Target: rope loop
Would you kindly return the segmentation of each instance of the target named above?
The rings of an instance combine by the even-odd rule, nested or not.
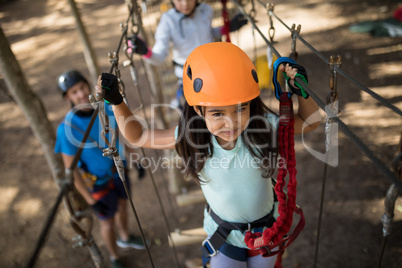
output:
[[[249,15],[253,20],[254,22],[254,18],[256,13],[255,9],[255,5],[254,0],[251,0],[251,3],[252,7],[250,11]]]
[[[336,101],[337,101],[338,97],[338,96],[337,92],[333,91],[332,91],[328,93],[326,97],[326,104],[329,105],[330,105]]]
[[[132,27],[130,29],[132,34],[134,35],[138,35],[139,31],[140,28],[138,24],[134,23],[133,23]]]
[[[335,56],[330,56],[328,63],[329,68],[331,73],[329,83],[330,92],[328,94],[326,98],[326,104],[331,106],[331,109],[334,114],[337,115],[341,112],[337,109],[336,105],[338,98],[337,82],[338,78],[337,73],[341,65],[342,61],[342,57],[339,55]]]
[[[296,50],[296,40],[298,35],[300,34],[301,26],[300,24],[299,24],[296,29],[296,25],[294,23],[291,28],[291,40],[292,38],[291,47],[291,53],[289,57],[293,59],[293,60],[297,60],[298,56],[298,52]]]

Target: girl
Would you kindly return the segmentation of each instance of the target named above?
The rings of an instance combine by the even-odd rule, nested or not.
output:
[[[248,249],[244,242],[244,231],[251,229],[255,231],[272,226],[278,214],[275,208],[271,177],[277,165],[277,145],[276,132],[278,116],[265,106],[259,96],[258,78],[253,64],[245,52],[233,44],[224,42],[216,42],[200,46],[191,53],[184,64],[183,73],[184,94],[186,101],[182,117],[179,126],[166,130],[145,128],[134,117],[123,101],[118,89],[116,77],[110,74],[102,74],[98,81],[97,91],[112,104],[115,116],[123,135],[131,144],[142,147],[164,149],[175,148],[184,161],[186,174],[199,182],[208,204],[204,214],[204,228],[210,238],[203,242],[202,249],[205,257],[211,257],[211,267],[274,267],[276,256],[265,258]],[[295,117],[295,133],[307,132],[316,128],[320,122],[306,125],[305,120],[319,109],[312,99],[304,99],[298,96],[299,106],[298,113]],[[290,78],[289,83],[294,87],[294,79],[298,70],[287,65],[280,68]]]
[[[152,48],[148,48],[144,41],[134,35],[128,43],[135,53],[143,55],[144,60],[153,65],[160,65],[164,63],[172,49],[172,58],[174,66],[174,72],[178,79],[178,86],[176,94],[176,99],[173,100],[172,105],[182,108],[180,103],[183,99],[182,70],[185,62],[192,50],[201,45],[212,42],[215,40],[220,40],[226,28],[222,27],[212,27],[213,14],[213,10],[208,4],[195,0],[171,0],[172,8],[162,14],[159,24],[155,33],[155,42]],[[230,32],[237,31],[247,23],[247,19],[242,14],[237,14],[230,22]]]

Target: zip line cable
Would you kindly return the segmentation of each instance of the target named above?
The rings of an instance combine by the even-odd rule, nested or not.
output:
[[[46,240],[47,236],[54,221],[59,206],[61,202],[64,195],[66,194],[68,186],[66,184],[62,186],[62,187],[51,210],[46,221],[44,226],[41,232],[34,251],[26,267],[29,268],[34,267],[40,252]]]
[[[337,115],[338,112],[330,108],[328,113],[325,108],[326,106],[302,80],[296,77],[296,81],[300,83],[303,87],[317,103],[320,108],[326,112],[327,118],[327,122],[337,123],[339,127],[376,166],[392,183],[390,189],[387,193],[387,198],[392,195],[393,200],[395,200],[395,193],[397,188],[402,189],[402,183],[399,177],[393,172],[370,151],[366,145],[349,129],[347,125],[343,123]],[[402,115],[402,111],[376,93],[366,87],[339,69],[340,64],[336,64],[332,66],[333,75],[339,73],[352,82],[358,87],[373,97],[386,107],[399,115]],[[323,210],[324,195],[328,163],[325,161],[321,193],[320,210],[318,225],[315,254],[313,267],[317,266],[318,253],[321,218]],[[273,12],[272,4],[267,4],[267,8],[269,16],[275,16],[292,34],[292,38],[297,37],[305,45],[326,63],[331,64],[328,60],[312,46],[301,37],[298,32],[296,32],[291,29],[279,18]],[[382,242],[382,249],[378,264],[378,267],[380,267],[386,239],[389,232],[387,229],[388,233],[384,232],[384,236]],[[382,220],[384,223],[384,229],[389,228],[388,219],[384,216]],[[268,41],[257,28],[257,30],[261,35],[266,43],[271,47]],[[255,29],[256,27],[252,20],[248,18]],[[337,98],[337,94],[336,96],[327,96],[327,102],[329,97]],[[389,217],[390,212],[386,212],[385,215]],[[245,14],[245,13],[238,4],[240,10]],[[274,49],[273,51],[276,56],[276,52]],[[260,3],[262,1],[256,0]],[[392,207],[390,204],[388,207]]]
[[[377,157],[373,153],[350,129],[338,116],[331,112],[327,114],[337,123],[339,127],[350,139],[373,163],[384,175],[402,191],[402,183],[392,171]],[[311,89],[298,77],[296,77],[296,81],[303,86],[306,91],[315,101],[320,108],[325,111],[325,105]]]
[[[401,116],[402,116],[402,112],[400,109],[393,105],[388,101],[387,101],[382,97],[375,92],[366,87],[362,84],[341,70],[337,70],[338,73],[342,75],[346,78],[352,82],[362,90],[369,94],[375,99],[377,100],[382,104],[396,113]]]
[[[115,135],[116,137],[116,133],[114,130],[104,123],[101,123],[102,127],[101,135],[104,140],[108,148],[103,150],[103,156],[108,156],[112,155],[119,177],[123,185],[136,221],[139,228],[140,234],[149,258],[152,267],[154,267],[153,261],[142,227],[129,190],[126,181],[124,171],[124,165],[115,146],[116,140]],[[106,113],[104,111],[104,101],[100,94],[97,94],[96,97],[90,97],[91,104],[92,104],[101,111],[99,117],[100,122],[108,121]],[[108,132],[112,132],[112,143],[109,142],[105,136]]]
[[[248,14],[247,13],[241,5],[241,4],[234,0],[231,1],[236,4],[238,8],[248,20],[252,25],[254,30],[255,30],[260,34],[261,38],[265,41],[266,45],[270,47],[277,58],[282,57],[270,41],[268,41],[268,40],[258,27],[255,22],[253,18]]]
[[[178,254],[177,256],[176,248],[170,234],[171,228],[163,205],[162,200],[155,182],[154,174],[151,171],[150,175],[154,191],[156,195],[167,230],[167,235],[171,242],[172,246],[171,248],[176,267],[179,267]],[[129,53],[126,51],[125,56],[129,59],[130,63],[129,65],[133,83],[137,93],[140,103],[140,107],[147,124],[149,125],[149,120],[147,117],[144,104],[144,100],[138,84],[137,77],[138,77],[134,63],[133,56],[135,52]],[[137,35],[142,26],[141,15],[137,13],[133,13],[137,18],[138,24],[134,21],[135,17],[132,15],[132,21],[133,27],[136,26],[136,31],[131,31],[136,35]],[[165,182],[164,184],[167,195],[172,214],[174,211],[170,197],[169,191],[168,191]],[[162,171],[162,177],[164,182],[168,181],[167,180],[164,173]],[[156,157],[161,158],[158,150],[155,150]],[[141,63],[144,70],[146,71],[146,69],[143,61],[141,57]],[[150,84],[147,75],[146,80],[150,89]],[[143,148],[141,148],[142,153],[145,157],[146,154]],[[149,91],[150,95],[155,98],[153,94],[152,90]],[[177,220],[175,216],[173,220]]]
[[[55,218],[57,210],[63,198],[69,190],[69,188],[73,183],[73,178],[72,174],[79,160],[82,153],[83,147],[89,135],[89,133],[99,112],[99,106],[97,106],[91,118],[89,125],[85,132],[79,148],[76,153],[70,166],[66,171],[66,179],[69,175],[71,180],[62,185],[54,205],[49,214],[36,245],[34,252],[31,257],[27,266],[29,268],[34,266]],[[328,115],[351,140],[376,166],[392,183],[402,191],[402,183],[396,175],[379,159],[368,148],[349,128],[340,118],[331,111],[327,112],[325,108],[325,104],[300,78],[296,77],[296,81],[303,86],[306,91],[323,111]],[[402,115],[402,111],[398,108],[373,91],[351,77],[335,66],[335,71],[340,74],[377,100],[382,104],[399,115]],[[257,26],[253,18],[248,15],[240,4],[236,0],[231,0],[236,4],[238,8],[250,22],[255,30],[257,31],[265,42],[271,49],[275,56],[279,58],[280,54],[260,30]],[[130,202],[136,218],[152,267],[154,266],[145,238],[142,231],[141,225],[134,206],[133,202],[126,186],[124,185],[127,195],[130,196]],[[326,63],[328,63],[327,59],[296,32],[296,37]],[[151,176],[153,185],[156,192],[167,226],[168,222],[156,186],[153,176]],[[119,42],[118,48],[115,53],[118,54],[125,37],[127,36],[127,28],[125,28]],[[292,30],[270,9],[269,14],[274,16],[280,22],[289,30]],[[136,5],[134,4],[131,8],[129,13],[128,22],[133,15]],[[117,64],[111,63],[110,74],[117,66]],[[260,0],[256,0],[262,5],[265,6]],[[178,256],[174,255],[176,262]],[[124,178],[121,178],[124,184]]]
[[[32,256],[29,261],[27,267],[34,267],[40,252],[44,244],[49,231],[54,221],[57,211],[62,199],[68,191],[68,187],[73,184],[73,172],[81,156],[84,146],[95,121],[99,113],[99,105],[95,105],[96,107],[93,113],[80,145],[76,153],[68,170],[66,170],[66,174],[71,176],[67,184],[63,184],[59,192],[59,194],[53,207],[47,219],[44,227],[41,233]],[[139,218],[134,206],[132,199],[125,182],[124,176],[122,177],[119,171],[119,176],[123,183],[126,193],[130,200],[130,204],[137,222],[145,246],[152,266],[154,267],[153,261],[140,223]],[[123,29],[123,31],[115,55],[118,55],[123,42],[127,36],[127,27]],[[165,220],[168,223],[166,215],[163,209],[161,200],[156,188],[157,187],[153,179],[152,181],[157,194],[159,203],[161,206]],[[113,156],[118,172],[119,170],[118,162],[121,160],[116,151]],[[112,66],[111,64],[110,73],[118,67],[118,61],[111,60]],[[128,18],[126,22],[128,22],[134,13],[135,5],[133,5],[130,10]],[[174,258],[177,266],[177,257],[175,252]],[[97,250],[91,249],[91,255]],[[71,204],[68,204],[69,209],[72,209]],[[118,161],[115,159],[117,154]],[[100,118],[102,123],[104,119]],[[100,112],[105,116],[104,112]],[[107,140],[104,141],[109,144]],[[103,123],[101,127],[104,127]],[[109,56],[109,58],[113,56]]]
[[[315,247],[313,268],[317,267],[320,239],[321,232],[322,218],[324,210],[324,204],[325,192],[327,176],[329,162],[329,155],[333,141],[331,138],[331,134],[334,123],[333,119],[327,115],[325,125],[325,154],[324,167],[322,179],[320,202],[318,219],[316,241]],[[329,82],[330,93],[327,96],[327,108],[331,109],[331,112],[335,114],[339,114],[338,105],[337,78],[337,73],[335,67],[341,67],[341,56],[333,57],[331,55],[329,62],[329,67],[331,72],[331,76]]]
[[[83,138],[79,147],[77,151],[69,168],[69,169],[71,172],[72,173],[76,167],[80,158],[86,142],[89,136],[91,130],[98,114],[99,112],[99,108],[96,108],[93,113],[91,117],[90,121],[86,130],[84,134]]]
[[[353,83],[362,90],[369,94],[370,95],[375,99],[379,101],[379,102],[399,115],[402,116],[402,112],[400,109],[393,105],[375,92],[365,86],[361,83],[356,80],[349,75],[344,72],[336,67],[335,66],[337,72]],[[303,38],[297,33],[294,35],[307,47],[312,51],[327,64],[329,64],[328,60],[318,51]],[[270,10],[271,14],[286,28],[292,33],[292,29],[281,20],[274,12]],[[261,2],[261,0],[257,0],[261,5],[265,6],[266,5]]]
[[[114,146],[115,138],[113,138],[116,134],[113,129],[112,143],[111,147],[104,133],[108,133],[111,129],[106,125],[102,122],[108,121],[108,117],[104,111],[104,101],[102,97],[97,93],[95,97],[90,98],[92,104],[99,109],[99,105],[102,111],[99,117],[100,121],[102,124],[102,137],[108,146],[108,149],[113,151],[107,155],[112,155],[120,178],[122,182],[132,210],[140,232],[142,240],[144,244],[151,266],[154,267],[153,259],[150,252],[147,241],[144,234],[140,220],[126,182],[124,172],[124,166],[117,150]],[[126,40],[128,24],[131,18],[134,14],[135,4],[133,4],[129,9],[130,11],[124,28],[119,41],[117,49],[114,53],[108,53],[108,57],[111,64],[110,68],[109,73],[113,73],[114,70],[119,82],[119,86],[122,83],[120,79],[120,72],[118,68],[119,52],[124,40]],[[124,87],[123,85],[123,93],[125,97]],[[128,104],[126,98],[124,98],[127,104]]]
[[[130,63],[127,65],[130,67],[130,71],[135,88],[137,93],[138,99],[140,103],[140,107],[146,122],[149,126],[149,119],[146,113],[144,104],[144,100],[139,87],[137,79],[138,76],[134,65],[133,56],[134,52],[129,54],[129,56],[127,52],[126,55],[129,59]],[[172,243],[172,251],[175,263],[177,267],[179,266],[178,262],[179,263],[175,246],[171,237],[170,232],[171,228],[165,211],[163,207],[162,200],[156,185],[154,176],[152,172],[150,174],[153,188],[157,197],[158,202],[160,206],[162,215],[166,224],[168,237]],[[160,158],[159,150],[156,150],[156,157]],[[146,156],[146,154],[143,148],[140,148],[143,155]],[[165,175],[166,174],[162,173],[163,181],[166,181]],[[172,200],[168,199],[170,206]],[[169,193],[167,190],[167,194],[169,197]],[[172,206],[171,208],[172,212],[173,210]]]
[[[394,215],[395,203],[399,193],[397,189],[393,183],[387,191],[384,202],[384,209],[385,211],[381,218],[381,221],[383,225],[383,230],[382,228],[383,233],[380,252],[378,262],[378,268],[380,268],[385,249],[386,242],[388,237],[391,233]],[[393,168],[395,173],[402,179],[402,134],[401,136],[398,155],[394,158],[393,163]]]
[[[377,100],[386,107],[390,109],[394,112],[401,116],[402,116],[402,111],[378,94],[365,86],[341,70],[337,68],[337,72],[353,83],[362,90],[369,94],[370,95],[375,99]],[[312,46],[303,38],[297,33],[294,35],[307,47],[312,51],[327,64],[329,64],[328,60],[318,51]],[[272,11],[272,15],[284,26],[290,31],[293,31],[273,12]],[[257,1],[262,4],[260,0]]]
[[[118,53],[123,43],[123,41],[127,41],[127,32],[128,24],[126,23],[121,36],[117,50],[113,54],[112,65],[110,69],[110,73],[111,73],[118,68],[118,63],[119,55]],[[165,212],[163,206],[161,198],[157,188],[153,174],[151,172],[151,180],[162,212],[163,218],[164,216],[165,223],[168,229],[167,235],[170,239],[170,226]],[[136,6],[135,1],[130,10],[129,18],[127,19],[127,23],[137,14],[134,10],[136,10]],[[133,76],[133,80],[136,85],[136,79],[137,75],[135,73],[135,69],[133,64],[133,60],[131,59],[130,67],[132,67],[130,71]],[[178,266],[178,259],[174,244],[171,248],[172,248],[174,259],[176,266]],[[145,109],[142,97],[142,95],[138,92],[141,104],[142,109],[145,117],[146,116]],[[147,250],[150,260],[153,266],[152,258],[149,250]],[[145,151],[141,147],[142,154],[145,156]],[[137,27],[137,31],[139,25],[132,25]],[[133,210],[135,210],[133,203],[132,205]],[[144,239],[144,244],[146,245],[145,237]],[[135,23],[133,19],[132,21],[133,24]],[[138,32],[133,33],[138,35]],[[132,203],[131,197],[130,200]],[[119,74],[117,77],[119,78]],[[137,90],[138,91],[138,87]]]
[[[73,175],[72,177],[73,172],[76,167],[89,134],[97,116],[99,109],[95,109],[94,113],[93,113],[89,123],[79,147],[79,148],[75,154],[70,167],[66,170],[66,174],[65,179],[66,183],[62,184],[62,185],[55,203],[52,209],[49,214],[43,229],[42,230],[38,241],[37,242],[34,252],[31,257],[28,263],[27,267],[34,267],[40,252],[46,240],[46,238],[54,221],[56,214],[58,208],[64,195],[68,192],[68,188],[73,184]]]
[[[349,128],[337,115],[330,112],[328,113],[325,108],[325,104],[306,84],[303,80],[298,77],[294,78],[306,91],[310,95],[320,108],[338,124],[340,129],[348,136],[351,140],[374,164],[384,175],[402,191],[402,183],[392,171],[377,157],[371,151]],[[243,14],[253,25],[262,38],[270,48],[272,48],[274,54],[279,58],[281,56],[278,52],[268,40],[262,33],[254,22],[249,15],[245,12],[243,8],[236,0],[232,0]],[[380,102],[388,102],[381,98],[383,100]],[[300,39],[300,35],[296,36]],[[328,63],[327,59],[324,61]],[[319,53],[317,54],[319,55],[323,56]],[[339,69],[336,68],[338,72]]]

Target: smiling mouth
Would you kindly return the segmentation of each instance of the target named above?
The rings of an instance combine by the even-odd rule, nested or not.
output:
[[[228,136],[232,136],[237,133],[238,130],[237,129],[235,130],[225,131],[221,131],[221,133]]]

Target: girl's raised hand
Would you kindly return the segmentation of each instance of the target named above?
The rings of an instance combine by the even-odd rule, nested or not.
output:
[[[286,67],[284,64],[279,65],[281,66],[279,67],[282,72],[285,72],[287,77],[289,77],[288,84],[289,82],[291,86],[295,87],[294,80],[296,76],[297,72],[298,74],[298,69],[293,67],[288,64],[290,63],[286,63]]]
[[[304,67],[298,64],[292,64],[286,63],[286,65],[282,64],[278,68],[285,73],[285,78],[290,88],[290,89],[293,93],[306,99],[310,96],[309,95],[304,89],[302,85],[298,83],[295,79],[296,76],[303,80],[306,85],[308,81],[307,73]]]
[[[120,94],[118,82],[117,78],[115,75],[108,73],[102,73],[102,75],[98,77],[98,79],[96,87],[96,92],[101,94],[104,99],[104,100],[113,105],[118,105],[122,103],[123,102],[123,98],[121,94]]]

